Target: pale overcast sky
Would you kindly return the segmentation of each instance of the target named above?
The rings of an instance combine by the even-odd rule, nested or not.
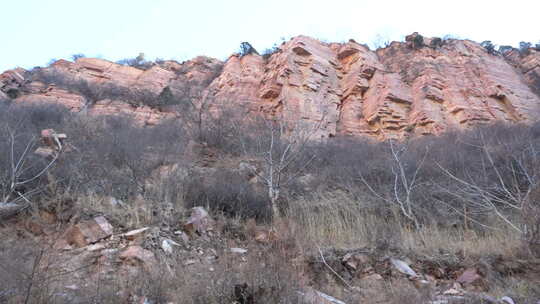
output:
[[[19,66],[26,68],[45,65],[53,58],[67,58],[76,53],[113,60],[136,56],[143,51],[148,59],[156,58],[186,60],[201,54],[224,59],[237,50],[241,41],[249,41],[260,52],[282,39],[302,34],[329,41],[346,41],[351,38],[359,42],[371,43],[378,34],[391,40],[402,40],[405,35],[417,31],[426,36],[444,36],[448,34],[477,41],[490,40],[497,44],[508,44],[516,46],[521,40],[536,43],[540,40],[540,0],[455,0],[451,1],[425,0],[392,1],[372,0],[269,0],[265,1],[231,0],[227,1],[209,0],[94,0],[90,1],[68,0],[0,0],[0,71]]]

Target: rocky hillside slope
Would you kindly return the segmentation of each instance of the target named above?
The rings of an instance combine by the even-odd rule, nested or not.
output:
[[[381,139],[417,135],[438,134],[446,130],[494,121],[529,122],[536,119],[540,111],[540,52],[532,49],[525,55],[514,50],[501,54],[490,54],[479,44],[466,40],[424,38],[415,33],[407,37],[406,42],[394,42],[387,47],[374,51],[352,40],[345,43],[326,43],[306,36],[298,36],[283,44],[269,56],[261,56],[257,54],[233,55],[224,62],[206,57],[200,57],[181,63],[173,61],[161,61],[142,69],[93,58],[81,58],[73,62],[60,60],[48,67],[29,71],[18,69],[7,71],[0,75],[0,99],[11,99],[16,103],[46,102],[63,104],[74,110],[97,114],[132,113],[144,124],[155,124],[165,117],[178,116],[178,109],[167,103],[158,103],[151,101],[168,96],[173,96],[182,103],[187,101],[208,106],[208,112],[217,115],[229,110],[242,115],[246,112],[263,112],[286,120],[319,127],[319,135],[323,137],[340,135],[369,136]],[[95,85],[101,85],[102,89],[96,92]]]

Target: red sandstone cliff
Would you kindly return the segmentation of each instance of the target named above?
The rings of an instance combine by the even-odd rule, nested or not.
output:
[[[306,125],[320,125],[319,136],[354,135],[366,135],[378,138],[400,137],[421,134],[437,134],[451,128],[465,128],[475,124],[495,121],[530,122],[540,117],[540,52],[532,49],[526,56],[513,50],[503,56],[489,54],[477,43],[465,40],[453,40],[423,39],[420,44],[415,33],[404,42],[395,42],[386,48],[375,51],[353,41],[345,43],[325,43],[309,37],[299,36],[280,46],[279,50],[266,59],[259,55],[231,56],[225,63],[204,56],[182,63],[165,61],[143,70],[99,59],[83,58],[73,62],[61,60],[42,70],[67,76],[71,79],[83,79],[89,83],[111,83],[116,86],[158,95],[167,87],[173,94],[199,102],[206,99],[212,113],[217,114],[228,109],[235,111],[261,112]],[[146,124],[154,124],[164,117],[174,117],[174,113],[163,108],[132,104],[130,100],[103,98],[90,102],[84,95],[54,83],[44,83],[35,77],[35,73],[17,69],[0,74],[0,99],[8,97],[19,103],[35,102],[64,104],[71,109],[96,114],[131,113]]]

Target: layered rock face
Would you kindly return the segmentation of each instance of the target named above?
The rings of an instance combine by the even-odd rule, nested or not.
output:
[[[389,74],[399,75],[404,94],[410,94],[410,102],[406,102],[408,114],[404,122],[418,133],[425,134],[438,133],[450,127],[462,127],[480,122],[499,121],[517,122],[533,120],[537,118],[540,99],[532,90],[519,71],[513,67],[500,56],[488,55],[484,49],[477,44],[470,41],[453,40],[439,47],[421,47],[417,49],[410,44],[395,44],[389,48],[377,51]],[[433,44],[428,39],[427,44]]]
[[[530,49],[523,56],[519,51],[515,49],[505,54],[505,58],[523,73],[525,81],[537,95],[540,95],[540,50]]]
[[[526,55],[512,51],[504,56],[488,54],[479,44],[465,40],[446,40],[426,38],[414,33],[406,38],[406,42],[394,42],[388,47],[374,51],[353,41],[345,43],[327,43],[305,36],[298,36],[281,45],[277,51],[267,58],[257,55],[233,55],[225,63],[204,56],[182,63],[167,61],[158,63],[146,70],[121,65],[100,59],[83,58],[73,62],[61,60],[42,70],[50,71],[92,83],[112,83],[117,86],[144,91],[159,97],[166,88],[175,96],[190,100],[195,104],[208,104],[208,112],[215,116],[230,112],[242,115],[254,115],[258,113],[284,120],[292,125],[315,130],[318,137],[330,137],[339,135],[368,136],[381,139],[440,133],[452,129],[463,129],[479,123],[502,122],[531,122],[537,119],[540,109],[540,52],[531,49]],[[17,69],[0,74],[0,89],[5,98],[10,98],[17,102],[46,102],[63,104],[76,111],[85,111],[92,114],[130,113],[145,124],[154,124],[166,117],[174,117],[174,112],[150,105],[136,105],[119,97],[98,99],[91,103],[80,93],[52,83],[43,83],[31,77],[32,73]]]

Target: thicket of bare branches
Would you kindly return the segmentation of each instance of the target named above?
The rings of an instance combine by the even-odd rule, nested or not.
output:
[[[402,142],[392,142],[338,141],[319,148],[317,163],[311,173],[325,181],[318,184],[321,189],[343,189],[358,199],[358,203],[378,214],[392,214],[417,228],[433,224],[445,227],[459,227],[481,231],[501,230],[505,225],[523,236],[532,247],[538,240],[538,197],[534,195],[540,181],[538,173],[540,166],[540,123],[529,126],[492,125],[468,131],[449,133],[439,137],[413,139]]]
[[[261,161],[261,166],[251,168],[252,173],[257,176],[259,182],[266,187],[272,213],[275,218],[279,218],[282,215],[279,207],[279,201],[283,194],[282,189],[287,188],[305,173],[315,158],[315,154],[311,153],[309,150],[310,145],[314,139],[313,136],[319,126],[309,127],[303,127],[298,123],[294,125],[288,124],[281,120],[270,120],[262,118],[250,124],[250,130],[254,133],[253,137],[249,138],[239,135],[237,137],[242,148],[244,155],[248,156],[255,157]],[[248,130],[241,130],[242,134]]]
[[[536,250],[539,237],[539,208],[540,124],[525,126],[492,125],[459,132],[450,132],[442,136],[411,139],[407,141],[377,142],[371,140],[344,138],[318,142],[311,140],[312,130],[268,120],[253,120],[248,122],[229,116],[207,117],[197,133],[185,132],[193,125],[182,120],[170,121],[155,127],[138,128],[127,118],[117,117],[87,118],[60,108],[39,106],[20,107],[6,104],[0,113],[3,124],[0,146],[3,155],[28,155],[26,165],[33,165],[20,176],[20,183],[36,174],[49,164],[25,152],[26,147],[42,129],[49,128],[68,133],[73,150],[57,160],[47,176],[43,175],[30,181],[56,185],[36,197],[50,198],[53,194],[50,189],[78,194],[98,193],[126,201],[141,196],[159,198],[155,190],[148,188],[147,180],[158,167],[186,163],[183,151],[190,140],[197,142],[217,158],[241,158],[247,162],[251,180],[234,168],[205,171],[202,182],[184,183],[176,180],[180,175],[172,175],[166,183],[170,189],[165,192],[187,206],[200,204],[228,214],[267,219],[269,213],[279,216],[290,200],[338,190],[346,193],[367,211],[379,216],[392,217],[398,222],[416,229],[427,226],[458,227],[480,231],[493,231],[506,226],[521,234],[532,252]],[[40,186],[18,189],[10,186],[11,174],[2,180],[3,198],[14,199],[14,190],[32,191]],[[2,172],[13,172],[11,158],[1,158]]]
[[[59,149],[50,158],[45,158],[34,153],[39,144],[39,133],[28,126],[28,120],[34,120],[36,125],[42,123],[45,115],[53,121],[59,119],[60,109],[53,108],[45,109],[41,112],[35,110],[25,111],[9,111],[9,106],[4,105],[0,107],[0,153],[2,157],[0,161],[0,219],[12,216],[32,206],[34,197],[44,191],[44,177],[53,168],[62,152],[62,146],[58,145]]]
[[[177,122],[171,121],[152,128],[139,127],[128,117],[112,117],[90,118],[71,113],[62,107],[52,107],[48,105],[38,105],[18,106],[13,105],[0,108],[0,120],[2,124],[0,131],[0,152],[7,157],[0,158],[2,200],[11,203],[26,202],[21,205],[27,207],[29,201],[45,209],[48,201],[54,201],[66,196],[72,201],[94,193],[122,200],[129,200],[139,196],[146,196],[150,197],[158,195],[155,189],[148,189],[147,180],[153,173],[155,169],[166,165],[182,163],[184,147],[186,143],[183,128]],[[69,138],[67,150],[51,159],[34,154],[39,142],[40,130],[49,128],[67,133]]]

